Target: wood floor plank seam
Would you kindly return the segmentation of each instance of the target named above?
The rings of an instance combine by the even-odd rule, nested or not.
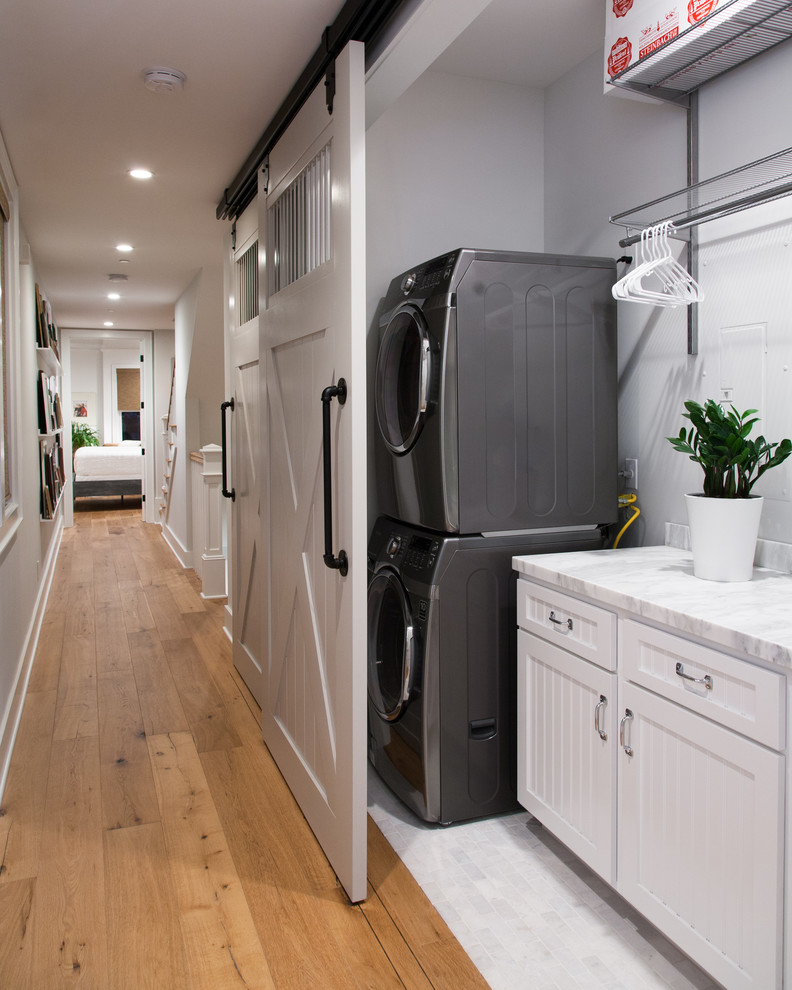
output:
[[[369,899],[352,906],[263,743],[258,705],[233,664],[232,645],[224,628],[225,603],[201,600],[199,576],[181,568],[156,525],[143,523],[138,510],[77,509],[74,527],[65,531],[30,682],[41,690],[28,692],[6,787],[10,806],[0,822],[0,988],[32,990],[231,990],[244,984],[252,990],[482,990],[486,984],[378,829],[369,818]]]
[[[402,985],[410,990],[415,990],[415,978],[411,979],[409,983],[405,983],[401,972],[404,968],[404,963],[393,958],[395,951],[387,945],[379,929],[373,925],[368,914],[372,907],[370,901],[374,900],[378,908],[382,910],[392,925],[405,951],[409,955],[409,959],[415,966],[426,981],[425,987],[435,989],[435,985],[422,965],[420,960],[398,930],[393,918],[379,896],[378,892],[369,883],[370,891],[366,903],[358,905],[358,909],[362,912],[384,954],[390,962],[397,977]]]

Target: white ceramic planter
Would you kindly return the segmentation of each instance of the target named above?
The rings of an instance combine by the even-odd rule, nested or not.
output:
[[[727,582],[751,581],[753,574],[753,565],[763,500],[761,496],[752,496],[746,499],[712,498],[689,493],[685,498],[687,506],[695,576],[707,580]]]

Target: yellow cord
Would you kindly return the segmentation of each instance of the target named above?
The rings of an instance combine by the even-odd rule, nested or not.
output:
[[[640,514],[640,510],[637,506],[633,505],[637,499],[637,494],[625,494],[618,497],[620,508],[625,507],[630,507],[633,513],[621,529],[615,538],[611,548],[617,547],[621,538],[630,525],[635,521]]]

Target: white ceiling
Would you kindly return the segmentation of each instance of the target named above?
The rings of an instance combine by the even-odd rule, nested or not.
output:
[[[141,330],[172,327],[174,303],[202,267],[220,261],[226,224],[215,219],[216,205],[320,42],[322,33],[343,6],[341,0],[103,0],[0,0],[0,126],[20,190],[20,212],[39,278],[61,327],[98,328],[111,319],[117,328]],[[484,13],[435,64],[435,68],[530,86],[545,86],[592,52],[602,42],[602,0],[559,0],[537,4],[522,0],[493,0]],[[166,65],[187,74],[183,92],[169,95],[153,93],[143,87],[143,69]],[[107,301],[110,273],[128,274],[118,302]],[[140,164],[152,169],[155,177],[147,182],[131,180],[126,171]],[[123,240],[135,246],[125,262],[113,246]]]

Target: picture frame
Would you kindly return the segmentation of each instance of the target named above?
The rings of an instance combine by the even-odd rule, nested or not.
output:
[[[71,398],[72,420],[79,423],[95,424],[96,408],[96,393],[73,392]]]

